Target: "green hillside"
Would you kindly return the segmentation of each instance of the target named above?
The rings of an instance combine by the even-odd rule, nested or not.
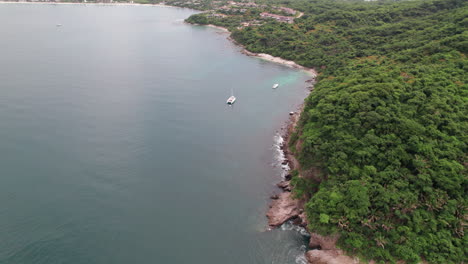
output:
[[[468,86],[467,62],[468,40],[468,2],[460,0],[358,2],[360,1],[287,0],[283,1],[256,1],[270,11],[275,4],[290,7],[304,13],[291,24],[271,20],[261,20],[258,6],[238,15],[232,15],[232,9],[219,18],[212,15],[198,14],[188,18],[188,22],[226,26],[232,31],[232,38],[252,52],[265,53],[295,61],[304,66],[316,68],[319,72],[315,89],[307,99],[297,131],[292,135],[289,144],[301,163],[301,176],[293,179],[296,195],[308,200],[306,207],[310,230],[323,234],[340,234],[339,246],[351,254],[367,259],[393,263],[401,259],[410,264],[425,261],[432,263],[462,263],[466,261],[468,245],[466,235],[467,204]],[[253,20],[258,25],[242,27],[240,23]]]
[[[468,80],[466,53],[468,49],[468,10],[466,1],[441,0],[435,1],[381,2],[286,1],[281,3],[306,13],[293,24],[270,22],[258,27],[249,27],[233,31],[232,37],[251,51],[267,53],[295,61],[305,66],[317,68],[320,73],[315,89],[307,99],[298,130],[291,139],[290,145],[301,162],[304,178],[295,180],[296,192],[310,200],[306,208],[311,230],[324,234],[340,233],[339,246],[351,253],[369,259],[394,262],[398,260],[414,263],[424,260],[430,263],[461,263],[467,260],[467,239],[464,233],[466,227],[467,209],[466,195],[467,185]],[[320,173],[306,173],[311,168],[319,169]]]

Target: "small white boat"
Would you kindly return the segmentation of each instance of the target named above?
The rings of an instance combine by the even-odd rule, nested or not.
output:
[[[275,89],[279,87],[279,84],[277,83],[275,84],[274,84],[272,88]]]
[[[236,102],[236,97],[234,96],[230,96],[227,101],[227,104],[231,105],[234,104],[235,100]]]
[[[61,27],[63,25],[61,24],[56,24],[57,27]]]
[[[231,94],[232,94],[227,100],[227,104],[230,105],[234,104],[235,100],[236,102],[236,98],[233,94],[233,92],[231,89]]]

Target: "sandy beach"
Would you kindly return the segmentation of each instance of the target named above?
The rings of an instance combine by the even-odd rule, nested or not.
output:
[[[286,65],[286,66],[302,70],[306,72],[311,75],[314,79],[317,75],[317,74],[316,70],[312,68],[308,68],[298,64],[296,62],[284,59],[280,57],[276,57],[269,54],[263,53],[256,53],[248,51],[243,45],[236,42],[233,38],[229,37],[228,38],[228,39],[237,45],[243,48],[241,52],[249,56],[255,57],[268,61],[280,64]]]
[[[247,51],[244,47],[244,49],[243,53],[249,56],[257,57],[264,60],[268,61],[285,65],[294,68],[300,69],[305,71],[314,77],[316,77],[317,76],[317,72],[312,68],[308,68],[300,65],[293,61],[287,60],[284,59],[279,57],[275,57],[269,54],[261,53],[254,53]]]
[[[205,25],[212,28],[215,28],[227,33],[229,32],[229,30],[223,27],[218,26],[210,24],[207,24],[209,25]]]

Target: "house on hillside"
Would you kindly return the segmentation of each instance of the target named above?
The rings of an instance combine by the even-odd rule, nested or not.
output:
[[[259,15],[263,18],[272,18],[280,22],[293,23],[294,21],[294,17],[283,16],[269,13],[265,12],[264,12]]]
[[[227,17],[227,15],[223,14],[216,13],[212,13],[207,15],[209,16],[207,17],[211,17],[222,18]]]

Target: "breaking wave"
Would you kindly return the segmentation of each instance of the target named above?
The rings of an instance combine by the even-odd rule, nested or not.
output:
[[[300,249],[301,253],[300,254],[296,256],[295,261],[296,264],[308,264],[308,262],[305,256],[306,251],[307,249],[305,245],[301,246]]]
[[[284,177],[290,169],[289,164],[283,164],[286,159],[283,149],[283,147],[285,143],[284,139],[278,132],[274,137],[274,143],[273,147],[275,154],[273,166],[276,167],[280,167],[282,170],[281,176]]]
[[[299,233],[303,236],[309,237],[310,235],[305,228],[297,225],[294,225],[292,221],[291,220],[286,222],[280,227],[282,231],[283,230],[291,230],[295,231]]]

